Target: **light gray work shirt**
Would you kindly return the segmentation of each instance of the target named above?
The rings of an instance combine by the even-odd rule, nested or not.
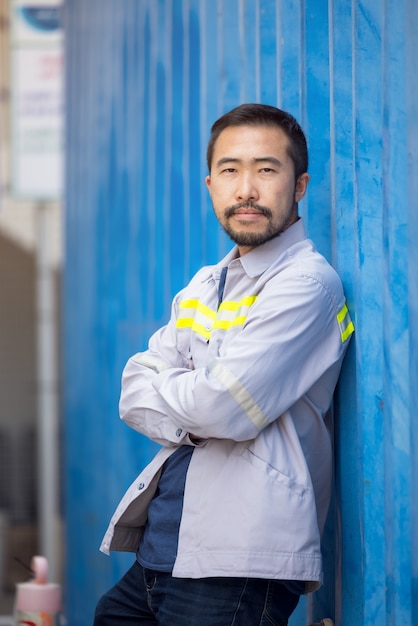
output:
[[[170,321],[150,338],[149,349],[130,358],[123,372],[120,417],[136,430],[164,446],[126,492],[111,521],[100,550],[137,550],[147,518],[147,507],[154,494],[163,462],[181,445],[194,445],[195,449],[187,473],[177,555],[172,576],[187,577],[235,576],[307,581],[307,592],[318,587],[322,579],[320,538],[328,509],[332,468],[332,446],[325,420],[353,328],[339,277],[306,236],[301,219],[280,235],[239,258],[235,247],[218,265],[202,268],[174,299]],[[218,309],[218,285],[222,268],[228,267],[222,303]]]

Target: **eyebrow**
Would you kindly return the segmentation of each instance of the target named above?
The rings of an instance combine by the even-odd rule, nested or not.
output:
[[[271,156],[267,156],[263,157],[259,157],[252,159],[252,163],[256,164],[259,163],[270,163],[279,167],[282,165],[281,161],[275,157]],[[219,167],[228,163],[241,163],[242,159],[231,157],[223,157],[216,162],[216,167]]]

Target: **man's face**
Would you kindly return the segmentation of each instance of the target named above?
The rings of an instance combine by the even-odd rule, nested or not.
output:
[[[215,143],[211,171],[206,181],[216,216],[226,232],[238,245],[241,255],[278,235],[297,220],[297,202],[304,196],[309,179],[309,174],[303,174],[295,181],[294,164],[288,153],[289,139],[279,127],[244,126],[231,126],[222,131]]]

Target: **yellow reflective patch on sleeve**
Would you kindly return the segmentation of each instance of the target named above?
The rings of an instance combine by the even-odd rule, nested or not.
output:
[[[343,343],[349,338],[354,331],[354,325],[350,317],[348,309],[345,303],[344,305],[337,315],[337,321],[339,325],[340,329],[341,339]]]

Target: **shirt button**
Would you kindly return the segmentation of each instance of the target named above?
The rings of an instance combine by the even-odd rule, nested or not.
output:
[[[145,486],[146,485],[142,482],[138,484],[138,490],[142,490]]]
[[[206,331],[210,331],[212,327],[210,325],[206,325],[205,328]]]
[[[176,436],[179,437],[180,437],[182,433],[182,429],[180,428],[178,428],[176,432]]]

